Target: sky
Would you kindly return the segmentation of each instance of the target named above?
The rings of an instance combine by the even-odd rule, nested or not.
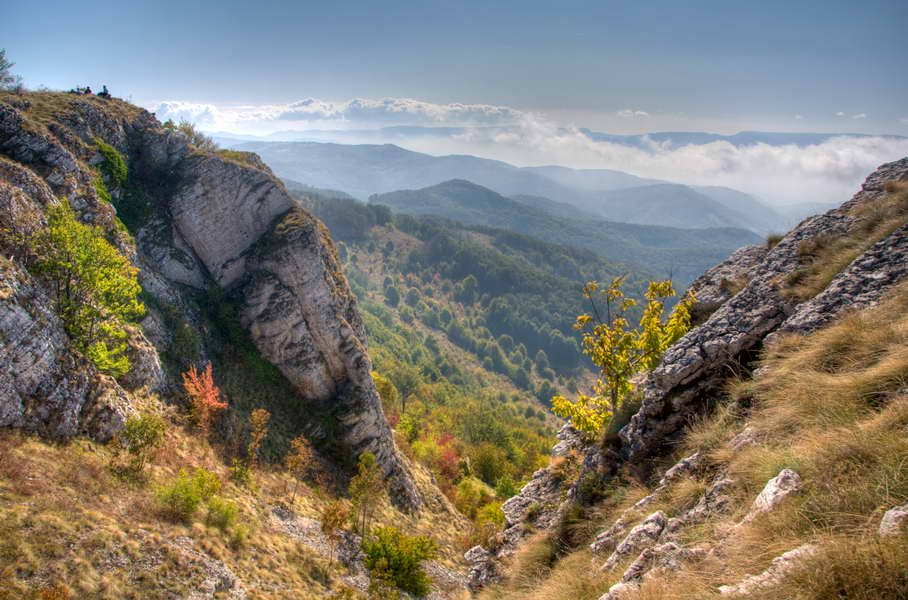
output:
[[[908,3],[904,0],[763,0],[535,1],[402,1],[292,2],[223,0],[134,2],[87,0],[73,2],[4,0],[0,42],[28,86],[67,89],[77,85],[108,86],[113,93],[156,111],[159,117],[189,118],[210,131],[262,134],[285,130],[374,128],[389,125],[514,127],[517,134],[441,140],[417,149],[439,152],[455,149],[519,162],[611,167],[664,177],[667,166],[640,165],[601,146],[591,153],[573,135],[581,127],[613,133],[641,133],[657,131],[801,131],[908,135],[908,81],[903,60],[908,46]],[[883,147],[848,150],[854,172],[908,149]],[[837,146],[822,153],[826,164],[841,166],[843,149]],[[524,145],[543,135],[548,136],[538,152],[528,154]],[[722,162],[725,149],[717,147],[711,160]],[[690,177],[682,163],[675,179]],[[825,162],[805,155],[793,162]],[[792,157],[776,157],[779,165],[791,163]]]

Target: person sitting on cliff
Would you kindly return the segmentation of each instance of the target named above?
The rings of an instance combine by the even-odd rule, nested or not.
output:
[[[97,94],[98,96],[106,99],[110,99],[111,97],[106,85],[102,85],[102,91]]]
[[[90,87],[91,86],[86,86],[83,93],[86,95],[92,95],[93,93]]]

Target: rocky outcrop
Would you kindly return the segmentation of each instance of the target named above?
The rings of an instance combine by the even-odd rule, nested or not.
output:
[[[794,331],[804,333],[834,317],[845,309],[863,308],[876,302],[884,291],[908,274],[905,258],[906,248],[905,227],[898,229],[856,259],[834,279],[828,290],[802,306],[779,291],[787,275],[800,267],[803,244],[820,239],[848,234],[859,225],[860,218],[852,214],[855,207],[881,199],[887,182],[908,179],[908,162],[907,158],[883,166],[868,178],[860,192],[840,208],[807,219],[787,234],[756,265],[741,259],[746,286],[717,309],[704,324],[692,330],[667,351],[660,366],[647,376],[641,407],[621,433],[622,455],[634,463],[658,453],[679,433],[689,417],[717,392],[730,367],[746,364],[755,356],[767,336],[777,331]],[[721,281],[709,283],[704,278],[695,285],[702,295],[712,294],[721,301]]]
[[[754,501],[750,510],[742,522],[749,523],[760,515],[772,510],[787,497],[800,489],[802,485],[802,480],[796,472],[790,469],[783,469],[778,475],[767,482],[763,489]]]
[[[825,290],[810,300],[798,306],[794,313],[779,328],[779,333],[805,333],[819,328],[831,322],[834,317],[844,310],[856,307],[869,307],[878,302],[885,292],[908,275],[908,223],[876,244],[856,259],[842,272],[833,279]]]
[[[365,348],[365,331],[337,259],[333,243],[324,226],[306,213],[296,209],[279,223],[245,256],[247,276],[240,284],[244,301],[241,318],[264,357],[277,366],[305,398],[324,405],[338,425],[345,444],[357,454],[368,451],[376,456],[392,487],[393,497],[414,508],[420,501],[414,485],[394,444],[390,429],[381,409],[381,402],[371,377],[372,367]]]
[[[302,402],[322,408],[318,417],[336,419],[334,446],[348,449],[353,458],[363,451],[373,451],[388,479],[394,500],[404,507],[416,508],[421,502],[409,470],[396,449],[371,377],[365,332],[325,227],[298,208],[284,187],[256,155],[222,155],[195,150],[183,133],[163,128],[150,113],[121,101],[59,94],[32,106],[27,94],[9,103],[0,103],[0,216],[3,226],[22,233],[42,227],[45,208],[65,195],[83,221],[103,227],[125,255],[141,268],[140,280],[146,292],[171,305],[182,306],[181,285],[206,291],[212,284],[244,301],[241,318],[262,355],[275,364],[298,391]],[[162,392],[169,386],[154,345],[171,337],[158,313],[150,311],[147,336],[139,329],[131,330],[127,349],[134,366],[128,375],[109,385],[66,348],[66,336],[54,318],[51,304],[26,300],[29,294],[40,298],[41,287],[13,268],[5,270],[12,292],[0,315],[10,338],[0,341],[1,386],[10,392],[0,400],[1,424],[32,427],[53,434],[74,434],[91,421],[102,437],[114,432],[128,410],[129,398],[123,389]],[[129,166],[131,197],[110,182],[114,200],[143,204],[141,220],[133,224],[136,243],[118,232],[115,208],[100,197],[95,184],[98,174],[93,167],[103,161],[93,140],[102,139],[123,154]],[[17,250],[0,240],[0,249],[10,255]],[[98,393],[99,386],[117,393]]]
[[[132,410],[130,401],[123,389],[111,378],[97,373],[91,363],[70,349],[68,337],[49,297],[28,273],[14,262],[0,257],[0,376],[0,427],[16,427],[58,438],[85,435],[100,441],[107,441],[119,430]]]
[[[502,570],[498,564],[499,560],[513,555],[520,541],[535,529],[549,529],[555,524],[564,505],[564,495],[571,483],[564,480],[554,467],[550,466],[536,471],[531,479],[518,494],[505,502],[501,507],[506,521],[504,530],[497,535],[491,552],[479,546],[470,549],[464,557],[472,566],[469,582],[470,589],[474,591],[500,578]],[[552,449],[552,459],[576,460],[582,450],[586,447],[578,431],[566,424],[557,434],[559,441]]]
[[[628,556],[638,553],[645,548],[654,544],[660,537],[668,522],[666,515],[660,510],[650,515],[641,523],[633,528],[615,549],[613,553],[601,567],[601,571],[608,571],[613,569]]]

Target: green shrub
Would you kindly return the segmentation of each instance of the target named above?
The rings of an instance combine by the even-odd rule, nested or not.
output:
[[[203,469],[199,468],[192,477],[181,469],[178,475],[170,484],[160,487],[156,492],[156,499],[161,509],[167,516],[176,520],[188,521],[195,514],[202,502],[207,500],[220,490],[221,484],[216,475]]]
[[[206,518],[206,523],[225,531],[232,527],[235,523],[239,512],[239,506],[232,502],[215,496],[210,499],[208,503],[208,512]]]
[[[400,590],[419,596],[425,596],[429,591],[431,580],[423,569],[422,562],[433,558],[437,552],[437,544],[428,537],[403,535],[400,531],[392,527],[379,527],[374,529],[371,536],[362,542],[362,549],[365,555],[365,562],[374,579],[391,582]]]
[[[116,186],[122,185],[126,180],[128,176],[128,169],[123,157],[116,149],[99,138],[94,138],[94,142],[103,158],[103,162],[99,166],[100,171],[107,177],[108,182]]]
[[[122,431],[119,436],[118,441],[120,448],[125,449],[131,457],[130,471],[140,472],[144,467],[149,452],[163,443],[165,428],[165,422],[161,417],[151,414],[141,414],[128,418]]]

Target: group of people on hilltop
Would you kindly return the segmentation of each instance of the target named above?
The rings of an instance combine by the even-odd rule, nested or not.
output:
[[[83,87],[85,88],[77,87],[70,90],[70,93],[81,95],[94,95],[94,94],[90,86]],[[109,99],[112,97],[108,90],[106,85],[102,85],[103,90],[95,94],[99,97]]]

